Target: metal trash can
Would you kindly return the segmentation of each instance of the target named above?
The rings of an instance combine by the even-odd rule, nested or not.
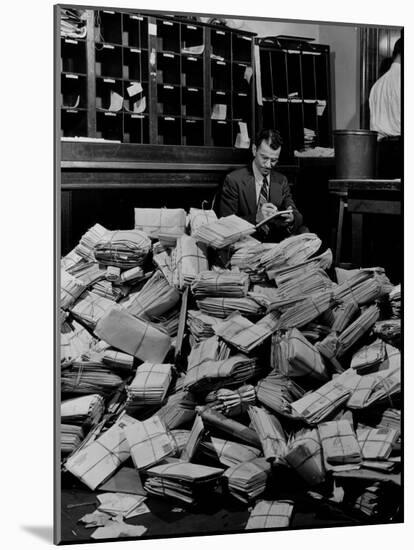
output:
[[[336,174],[336,179],[369,179],[375,178],[376,170],[376,162],[377,132],[368,130],[359,129],[357,130],[338,130],[334,131],[334,146],[335,152]]]

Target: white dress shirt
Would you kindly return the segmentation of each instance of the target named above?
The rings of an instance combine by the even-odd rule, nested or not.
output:
[[[388,136],[401,136],[401,64],[397,60],[384,75],[376,81],[371,90],[369,98],[370,116],[370,129],[378,132],[378,140]]]

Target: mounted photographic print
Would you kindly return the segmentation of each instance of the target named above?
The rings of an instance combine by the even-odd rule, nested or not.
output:
[[[360,525],[403,523],[401,399],[401,288],[403,269],[401,83],[403,28],[274,19],[172,11],[143,10],[136,8],[55,5],[56,246],[58,251],[56,276],[55,467],[55,543],[66,544]]]

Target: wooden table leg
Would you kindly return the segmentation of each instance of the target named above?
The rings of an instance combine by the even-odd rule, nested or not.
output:
[[[352,235],[352,263],[356,264],[360,268],[362,265],[362,252],[363,244],[362,240],[363,236],[363,214],[357,213],[351,213]]]

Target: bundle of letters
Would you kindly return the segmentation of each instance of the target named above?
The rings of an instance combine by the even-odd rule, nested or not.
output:
[[[217,219],[214,213],[193,208],[187,218],[184,210],[138,208],[135,212],[135,229],[110,232],[98,222],[81,237],[79,244],[62,259],[61,296],[61,410],[63,469],[94,492],[126,465],[140,474],[149,510],[155,499],[165,499],[166,506],[192,506],[225,498],[253,507],[245,525],[247,529],[280,528],[295,524],[296,500],[312,493],[325,501],[335,497],[335,505],[355,518],[361,513],[388,521],[398,512],[401,469],[401,410],[400,287],[391,285],[383,269],[376,267],[357,270],[331,269],[332,254],[312,232],[290,237],[279,243],[261,243],[252,236],[256,227],[234,216]],[[344,497],[339,499],[338,487],[344,487]],[[384,494],[389,495],[387,506],[382,506]]]

